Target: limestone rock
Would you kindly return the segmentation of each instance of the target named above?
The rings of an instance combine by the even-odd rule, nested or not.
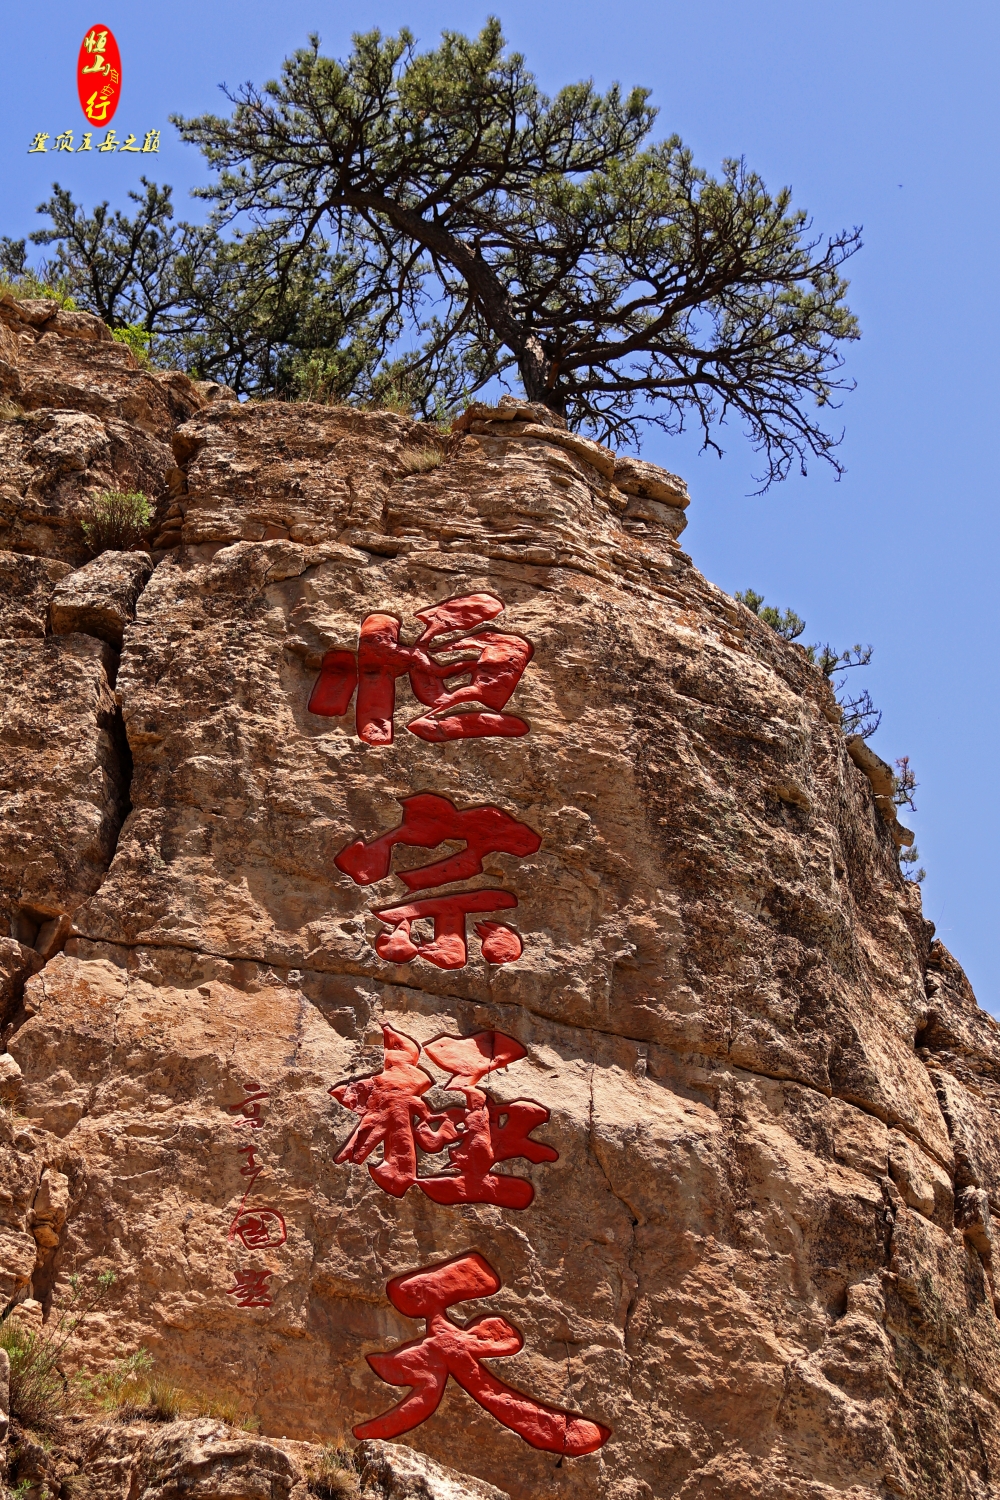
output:
[[[957,1196],[955,1220],[956,1225],[981,1255],[989,1255],[993,1249],[994,1237],[988,1197],[982,1189],[967,1186]]]
[[[56,638],[0,640],[0,835],[0,932],[31,948],[44,924],[72,911],[101,885],[127,805],[116,704],[111,686],[115,664],[110,646],[80,634]]]
[[[135,604],[152,571],[152,559],[144,552],[105,551],[88,564],[64,577],[56,586],[52,595],[49,613],[53,634],[60,635],[78,633],[91,635],[121,647],[125,626],[135,619]]]
[[[125,423],[156,439],[168,438],[176,422],[194,414],[201,407],[201,398],[186,376],[175,376],[166,381],[156,373],[142,369],[125,344],[99,344],[46,331],[36,346],[30,364],[21,361],[21,387],[17,398],[26,411],[69,408],[88,413],[106,425],[112,422]]]
[[[393,456],[401,447],[411,424],[391,414],[368,415],[344,408],[295,404],[290,420],[279,405],[255,404],[249,408],[221,401],[178,429],[173,438],[174,453],[186,472],[186,495],[183,501],[183,541],[189,544],[289,538],[307,544],[338,535],[347,525],[371,525],[382,518],[383,496],[392,482]]]
[[[49,603],[56,585],[71,571],[69,564],[54,559],[0,551],[0,638],[42,637],[46,634]]]
[[[0,1095],[6,1098],[15,1093],[22,1076],[20,1067],[8,1053],[2,1053],[0,1057]]]
[[[73,568],[84,564],[90,555],[79,526],[90,498],[106,490],[141,491],[156,503],[165,489],[165,474],[174,461],[168,444],[127,423],[102,419],[85,411],[39,409],[20,420],[0,423],[0,546],[12,552],[65,561]]]
[[[360,1445],[356,1458],[363,1490],[381,1500],[510,1500],[509,1496],[495,1487],[456,1472],[415,1451],[397,1444],[370,1440]]]
[[[521,400],[505,394],[495,407],[481,402],[471,402],[452,423],[451,432],[458,433],[468,431],[476,422],[513,421],[531,422],[552,428],[566,430],[565,420],[541,404]]]
[[[687,525],[687,519],[683,509],[673,506],[664,504],[652,499],[638,499],[633,497],[628,500],[625,513],[630,519],[642,520],[661,527],[673,536],[678,537]]]
[[[889,827],[890,835],[898,848],[911,846],[914,841],[912,833],[899,824],[894,796],[895,790],[895,779],[891,767],[877,756],[860,736],[849,736],[846,742],[849,756],[870,781],[879,813]]]
[[[319,1446],[279,1439],[266,1439],[212,1418],[174,1420],[162,1426],[137,1420],[113,1423],[91,1421],[75,1428],[61,1427],[38,1442],[22,1430],[18,1430],[15,1461],[18,1481],[56,1494],[63,1485],[90,1500],[289,1500],[356,1500],[451,1500],[510,1500],[503,1492],[404,1447],[387,1443],[367,1443],[356,1452],[355,1465],[363,1470],[360,1479],[354,1470],[330,1472]],[[2,1399],[5,1355],[0,1350],[0,1395]]]
[[[613,475],[615,484],[624,494],[641,499],[656,502],[668,507],[683,510],[689,505],[690,498],[686,484],[681,478],[657,466],[630,456],[616,454]]]
[[[31,1209],[30,1222],[36,1243],[44,1250],[51,1249],[58,1244],[61,1231],[65,1223],[70,1200],[69,1178],[48,1166],[44,1171]]]
[[[41,1302],[34,1298],[29,1297],[16,1302],[9,1312],[9,1317],[13,1318],[16,1322],[22,1324],[36,1336],[40,1335],[44,1327],[44,1310]]]
[[[304,1500],[323,1447],[382,1417],[405,1395],[400,1370],[436,1387],[444,1348],[459,1362],[425,1421],[361,1453],[376,1494],[508,1495],[514,1500],[844,1500],[961,1500],[988,1495],[1000,1463],[1000,1325],[994,1303],[993,1215],[1000,1210],[1000,1037],[900,875],[890,767],[844,735],[828,682],[805,654],[701,577],[675,540],[687,493],[675,477],[581,439],[526,402],[469,409],[425,473],[400,460],[441,434],[392,414],[292,403],[242,405],[131,365],[117,345],[59,330],[56,312],[0,301],[2,378],[61,404],[2,425],[4,545],[34,560],[0,649],[5,716],[0,727],[0,967],[15,1114],[0,1114],[0,1293],[46,1325],[68,1307],[72,1277],[115,1272],[99,1311],[84,1318],[64,1352],[67,1376],[146,1347],[162,1380],[254,1413],[260,1436],[208,1420],[73,1427],[91,1500],[235,1496]],[[89,635],[39,632],[47,587],[67,599],[100,567],[54,581],[45,558],[81,565],[78,510],[95,485],[142,471],[160,507],[153,573],[130,594],[121,652]],[[394,1125],[362,1117],[391,1079],[405,1083]],[[71,1481],[25,1438],[23,1452],[51,1489]]]
[[[209,380],[197,380],[193,382],[196,389],[205,402],[211,403],[217,401],[229,400],[238,401],[237,393],[226,385]]]

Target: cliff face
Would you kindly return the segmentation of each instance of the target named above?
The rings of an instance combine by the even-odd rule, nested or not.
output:
[[[94,1367],[141,1343],[179,1387],[231,1391],[276,1439],[393,1438],[523,1500],[539,1497],[963,1498],[1000,1494],[1000,1341],[992,1278],[990,1209],[1000,1201],[1000,1033],[922,917],[869,779],[851,758],[828,683],[806,657],[699,575],[677,542],[687,498],[681,481],[568,434],[537,408],[472,409],[449,438],[396,416],[306,405],[242,405],[180,376],[147,373],[91,319],[6,301],[0,381],[27,415],[0,423],[3,722],[0,943],[6,1019],[2,1292],[53,1319],[73,1274],[115,1269],[110,1298],[79,1327],[71,1359]],[[142,487],[159,502],[152,568],[109,555],[88,566],[78,520],[87,491]]]

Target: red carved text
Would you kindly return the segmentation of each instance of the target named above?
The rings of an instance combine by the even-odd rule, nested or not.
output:
[[[424,631],[411,647],[400,642],[401,622],[391,614],[368,614],[360,627],[357,653],[338,649],[326,653],[308,704],[310,713],[326,717],[343,717],[357,693],[355,719],[358,738],[371,745],[387,745],[393,742],[396,680],[406,675],[416,699],[429,711],[411,720],[406,729],[421,739],[437,743],[472,737],[517,737],[529,732],[528,723],[504,710],[532,656],[534,647],[521,636],[489,631],[463,634],[495,618],[504,608],[503,602],[491,594],[475,594],[454,599],[417,612]],[[455,660],[441,660],[442,655],[452,657],[459,652],[472,652]],[[450,680],[467,677],[469,681],[450,688]],[[439,655],[430,654],[433,643]]]
[[[501,1279],[481,1254],[471,1252],[452,1260],[399,1276],[388,1282],[387,1293],[394,1307],[408,1317],[426,1319],[426,1336],[388,1353],[367,1355],[369,1365],[381,1379],[392,1385],[410,1387],[410,1393],[388,1412],[353,1429],[357,1439],[392,1439],[416,1427],[435,1412],[442,1399],[449,1375],[482,1407],[535,1448],[575,1457],[598,1450],[612,1434],[606,1426],[543,1404],[499,1380],[481,1362],[518,1353],[525,1343],[518,1329],[501,1316],[475,1317],[463,1327],[447,1316],[447,1309],[466,1300],[492,1296],[501,1288]]]
[[[493,1172],[498,1163],[521,1158],[537,1163],[559,1159],[554,1148],[531,1138],[531,1132],[550,1118],[548,1109],[527,1099],[497,1104],[478,1086],[487,1075],[524,1057],[524,1048],[514,1039],[492,1030],[467,1038],[446,1036],[425,1044],[424,1055],[450,1075],[444,1087],[464,1095],[466,1105],[433,1113],[422,1096],[434,1085],[434,1079],[419,1063],[421,1049],[417,1042],[383,1023],[384,1055],[383,1072],[332,1088],[329,1093],[345,1107],[362,1117],[335,1160],[363,1165],[380,1145],[383,1159],[368,1167],[373,1180],[385,1191],[400,1198],[414,1185],[439,1204],[490,1203],[513,1209],[525,1209],[535,1196],[532,1184],[524,1178]],[[429,1176],[418,1176],[418,1149],[433,1156],[447,1147],[450,1164],[445,1171]]]

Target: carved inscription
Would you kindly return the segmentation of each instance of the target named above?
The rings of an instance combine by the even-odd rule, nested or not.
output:
[[[241,1244],[248,1252],[276,1248],[286,1243],[287,1231],[284,1217],[276,1208],[266,1205],[247,1206],[247,1201],[264,1167],[258,1159],[256,1143],[249,1143],[238,1146],[237,1151],[245,1159],[239,1170],[246,1184],[242,1198],[229,1227],[228,1240]],[[227,1290],[227,1295],[233,1296],[239,1308],[271,1307],[273,1301],[267,1283],[276,1274],[268,1270],[240,1269],[235,1272],[235,1285]],[[239,1116],[230,1123],[238,1130],[260,1131],[265,1125],[264,1111],[270,1092],[254,1082],[244,1088],[245,1098],[229,1107],[229,1113]]]
[[[382,1072],[332,1088],[331,1095],[362,1118],[335,1160],[363,1165],[380,1145],[383,1159],[368,1166],[370,1175],[383,1191],[400,1198],[414,1185],[439,1204],[486,1203],[524,1210],[535,1196],[532,1184],[524,1178],[494,1172],[500,1162],[522,1159],[537,1163],[559,1159],[553,1148],[530,1137],[534,1129],[548,1121],[550,1111],[528,1099],[499,1105],[478,1086],[489,1073],[518,1061],[526,1052],[516,1040],[493,1030],[467,1038],[444,1036],[424,1045],[423,1055],[450,1075],[443,1087],[463,1095],[466,1103],[433,1114],[423,1097],[434,1084],[434,1079],[419,1063],[421,1048],[415,1040],[383,1023],[384,1059]],[[418,1175],[418,1152],[434,1155],[448,1148],[449,1168],[428,1176]]]
[[[266,1270],[236,1270],[235,1275],[235,1285],[227,1290],[227,1294],[236,1298],[236,1305],[241,1308],[271,1307],[273,1303],[267,1284],[273,1273]]]
[[[498,807],[487,805],[460,810],[446,797],[422,792],[401,800],[405,817],[395,828],[369,842],[358,838],[341,850],[333,863],[361,887],[385,878],[390,872],[393,848],[398,844],[432,849],[444,841],[462,841],[466,847],[460,852],[398,873],[409,891],[425,890],[468,879],[483,872],[483,856],[494,851],[523,856],[536,852],[541,844],[539,834]],[[494,888],[480,888],[374,909],[374,914],[392,930],[376,937],[376,951],[385,961],[405,964],[417,956],[445,970],[463,967],[468,959],[466,921],[467,915],[516,908],[518,899],[511,892]],[[475,925],[486,961],[497,965],[519,958],[523,948],[519,935],[505,924],[486,921]],[[411,925],[422,918],[433,922],[433,938],[415,938]]]
[[[388,1283],[387,1294],[394,1307],[408,1317],[426,1319],[426,1336],[386,1353],[369,1354],[366,1359],[379,1378],[390,1384],[410,1387],[410,1393],[383,1415],[353,1428],[357,1439],[391,1439],[411,1430],[437,1411],[450,1375],[482,1408],[536,1449],[577,1457],[598,1450],[611,1435],[609,1428],[558,1408],[547,1406],[499,1380],[481,1362],[518,1353],[525,1343],[519,1330],[503,1317],[485,1314],[461,1325],[448,1316],[448,1309],[467,1300],[492,1296],[501,1288],[501,1278],[480,1253],[471,1251],[459,1257],[395,1277]]]
[[[399,1199],[414,1188],[443,1207],[483,1203],[521,1212],[534,1201],[533,1184],[501,1167],[510,1161],[554,1162],[559,1154],[533,1134],[550,1119],[550,1110],[528,1098],[499,1103],[482,1086],[490,1074],[525,1057],[524,1046],[501,1031],[439,1036],[423,1045],[384,1023],[382,1071],[331,1087],[330,1095],[360,1118],[335,1159],[364,1166],[381,1190]],[[371,613],[362,621],[356,650],[328,651],[308,702],[311,714],[342,718],[355,702],[355,732],[369,746],[391,746],[394,739],[397,679],[405,676],[425,711],[405,725],[410,734],[431,743],[530,733],[529,723],[505,710],[535,650],[520,636],[483,628],[504,610],[504,602],[488,592],[461,596],[417,612],[423,633],[408,646],[396,615]],[[397,1276],[386,1285],[390,1302],[408,1317],[425,1319],[425,1337],[366,1358],[381,1380],[410,1390],[390,1411],[353,1429],[358,1439],[399,1437],[435,1413],[450,1377],[504,1425],[536,1448],[572,1457],[597,1451],[612,1434],[606,1426],[536,1400],[499,1380],[482,1362],[518,1353],[525,1343],[519,1330],[501,1316],[480,1316],[462,1325],[447,1314],[452,1306],[499,1292],[502,1280],[482,1254],[472,1252]],[[336,869],[364,888],[390,876],[396,846],[432,850],[451,842],[463,847],[397,872],[411,899],[371,909],[388,930],[375,937],[376,952],[384,961],[402,965],[419,957],[442,969],[460,969],[468,963],[467,917],[516,909],[518,896],[507,890],[466,884],[484,874],[484,857],[500,853],[523,858],[537,853],[542,840],[530,826],[492,803],[459,809],[448,797],[427,791],[400,798],[403,815],[397,826],[371,838],[355,837],[335,856]],[[498,966],[520,958],[523,940],[506,922],[485,919],[475,924],[485,962]],[[285,1226],[276,1210],[260,1209],[239,1222],[238,1236],[247,1247],[270,1247]],[[441,1087],[464,1102],[432,1108],[426,1097],[436,1082],[429,1065],[446,1074]],[[465,882],[465,890],[440,889]]]
[[[343,717],[356,696],[355,723],[359,739],[373,746],[393,743],[396,679],[406,675],[416,699],[429,710],[407,723],[409,733],[432,743],[491,736],[515,737],[529,733],[529,725],[517,716],[503,712],[533,654],[533,645],[518,635],[475,629],[502,613],[504,602],[488,593],[459,597],[416,613],[424,631],[411,647],[401,643],[401,620],[389,614],[369,614],[360,626],[357,651],[335,650],[326,653],[308,703],[308,711],[322,717]],[[456,678],[469,678],[464,684],[448,686]]]

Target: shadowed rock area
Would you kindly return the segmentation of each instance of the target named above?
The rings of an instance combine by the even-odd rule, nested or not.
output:
[[[140,1347],[178,1393],[222,1392],[259,1432],[209,1418],[67,1414],[44,1444],[12,1415],[10,1483],[64,1484],[94,1500],[332,1494],[496,1500],[983,1500],[1000,1492],[1000,1335],[992,1269],[992,1214],[1000,1209],[1000,1036],[902,878],[878,760],[846,741],[830,686],[807,656],[702,577],[679,545],[688,493],[677,477],[579,437],[527,402],[470,408],[448,434],[388,413],[304,404],[250,403],[138,365],[93,318],[2,300],[2,393],[25,412],[1,423],[0,987],[4,1016],[0,1277],[11,1313],[51,1336],[79,1284],[115,1277],[66,1342],[59,1369],[97,1376]],[[101,488],[144,489],[157,509],[150,551],[89,558],[79,519]],[[413,1425],[370,1433],[331,1490],[316,1465],[407,1397]]]

